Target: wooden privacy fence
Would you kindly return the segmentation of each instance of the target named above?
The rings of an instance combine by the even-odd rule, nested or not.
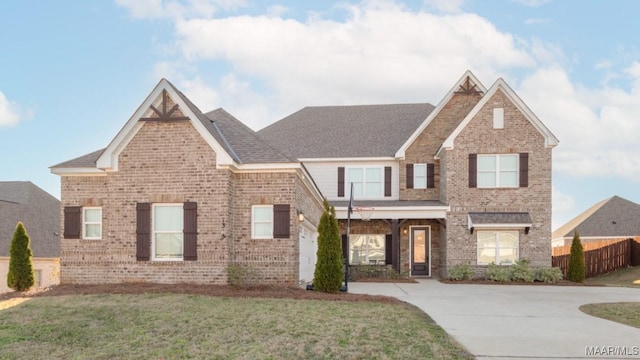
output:
[[[596,249],[584,252],[585,264],[586,269],[585,276],[588,278],[593,277],[613,271],[623,267],[640,265],[640,241],[630,238],[629,239]],[[552,256],[552,266],[560,268],[564,276],[566,276],[570,257],[569,253],[564,255]]]

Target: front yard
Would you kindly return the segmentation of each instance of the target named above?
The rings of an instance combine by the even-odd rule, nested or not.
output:
[[[205,295],[156,293],[152,294],[109,294],[38,296],[0,312],[0,350],[3,359],[49,359],[54,358],[77,359],[204,359],[227,358],[250,359],[363,359],[367,358],[394,359],[426,358],[445,359],[472,358],[424,313],[409,305],[384,302],[358,301],[353,302],[317,300],[214,297]]]

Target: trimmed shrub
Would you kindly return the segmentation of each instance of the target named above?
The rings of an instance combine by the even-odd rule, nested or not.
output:
[[[510,280],[515,281],[534,282],[534,275],[532,271],[529,266],[529,261],[525,259],[522,259],[515,262],[515,264],[510,267]]]
[[[240,264],[232,264],[227,266],[225,270],[227,274],[228,280],[228,284],[234,287],[243,288],[247,288],[252,287],[257,285],[257,278],[258,272],[252,267]]]
[[[570,257],[566,278],[571,281],[580,283],[584,282],[586,270],[583,249],[578,232],[575,231],[571,246]]]
[[[448,271],[448,279],[458,281],[465,280],[470,280],[474,278],[475,272],[469,264],[458,264],[451,267]]]
[[[488,280],[500,282],[507,282],[511,280],[510,266],[505,266],[497,265],[493,262],[489,264],[487,269],[485,273],[485,278]]]
[[[314,275],[313,286],[315,290],[327,293],[337,293],[342,285],[342,281],[344,277],[343,268],[343,260],[340,232],[334,209],[325,198],[324,203],[324,211],[321,217],[318,228],[318,241],[317,260]]]
[[[32,263],[32,251],[30,248],[30,239],[22,222],[19,221],[14,232],[10,248],[10,255],[9,268],[7,276],[7,286],[16,291],[23,291],[27,290],[33,286],[35,281]]]
[[[544,282],[552,284],[557,282],[562,279],[563,275],[561,269],[556,267],[550,268],[539,268],[534,271],[534,281]]]

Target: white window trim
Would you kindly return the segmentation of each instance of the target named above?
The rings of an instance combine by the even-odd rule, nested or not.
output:
[[[504,108],[494,108],[493,111],[493,128],[496,129],[504,129]]]
[[[510,153],[506,154],[477,154],[477,187],[480,188],[492,189],[495,188],[519,188],[520,168],[520,161],[518,153]],[[517,179],[515,185],[509,186],[504,186],[500,184],[500,173],[505,172],[500,170],[500,158],[506,156],[514,156],[516,159],[516,164],[515,171],[517,175]],[[482,186],[480,183],[480,176],[481,172],[479,164],[479,159],[482,157],[496,157],[496,171],[484,171],[481,173],[494,173],[496,186]]]
[[[183,238],[183,242],[182,257],[170,258],[160,258],[156,257],[156,234],[159,233],[169,234],[174,233],[179,233],[176,231],[155,231],[155,207],[180,207],[183,212],[184,217],[184,203],[153,203],[151,211],[151,233],[152,237],[151,242],[151,256],[153,261],[184,261],[184,237]],[[183,222],[183,228],[179,232],[184,236],[184,224]]]
[[[520,233],[519,229],[510,228],[506,229],[485,229],[476,231],[476,252],[477,250],[476,257],[476,263],[479,265],[489,265],[490,263],[479,262],[479,256],[480,248],[478,239],[480,235],[479,234],[483,232],[491,232],[497,235],[501,232],[513,232],[517,233],[516,250],[516,261],[520,260],[519,248],[520,250]],[[499,259],[499,248],[500,250],[499,241],[499,236],[497,236],[496,245],[496,253],[494,261],[497,265],[506,265],[495,262]],[[512,264],[507,264],[507,266],[514,265],[514,263],[510,263]]]
[[[102,238],[102,207],[82,207],[82,238],[85,240],[101,240]],[[96,209],[100,210],[100,221],[94,222],[92,222],[86,221],[86,210],[96,210]],[[100,225],[100,236],[96,237],[90,237],[86,235],[86,225]]]
[[[414,176],[413,183],[413,188],[416,189],[426,189],[427,187],[428,171],[427,164],[425,163],[415,163],[417,164],[413,164],[413,172]],[[424,169],[424,186],[417,186],[417,178],[422,178],[417,175],[416,167],[417,169],[419,167],[423,167]]]
[[[251,209],[251,239],[273,239],[273,230],[274,226],[273,211],[273,205],[253,205]],[[260,236],[256,235],[255,230],[255,223],[256,225],[255,216],[255,208],[266,208],[270,209],[271,217],[271,221],[268,222],[264,221],[258,222],[263,224],[270,223],[270,236]]]
[[[351,170],[358,169],[363,169],[363,181],[362,179],[363,194],[361,197],[357,197],[357,199],[384,199],[385,175],[384,166],[380,165],[381,166],[352,166],[346,167],[345,172],[345,183],[349,189],[352,182],[349,174]],[[380,193],[373,196],[366,194],[366,188],[367,182],[366,175],[367,169],[379,169],[381,177],[380,184]],[[356,198],[354,195],[354,199]]]

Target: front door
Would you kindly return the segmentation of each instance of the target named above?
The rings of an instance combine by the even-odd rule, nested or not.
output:
[[[411,276],[430,276],[429,262],[430,232],[428,227],[412,227],[411,232]]]

